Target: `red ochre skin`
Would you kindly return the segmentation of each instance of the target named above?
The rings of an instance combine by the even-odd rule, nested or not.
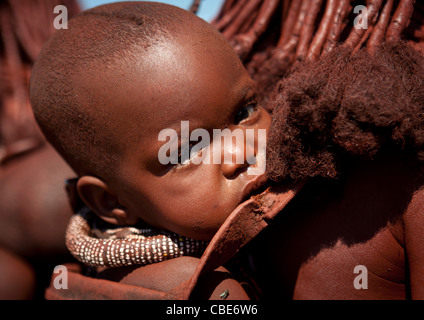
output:
[[[185,281],[191,278],[200,260],[193,257],[180,257],[155,264],[147,265],[143,267],[134,267],[110,268],[100,273],[98,277],[102,279],[106,279],[118,282],[124,284],[128,284],[159,291],[165,292],[169,292]],[[229,293],[228,300],[248,300],[249,296],[241,284],[231,276],[228,270],[223,267],[220,267],[215,270],[207,273],[201,277],[191,297],[195,300],[221,300],[220,295],[227,290]]]
[[[16,255],[9,251],[0,248],[0,300],[17,300],[32,299],[35,291],[36,279],[32,266]]]
[[[64,185],[64,181],[75,176],[75,174],[51,146],[45,143],[45,146],[16,158],[2,166],[0,177],[0,213],[0,245],[24,257],[31,258],[35,255],[42,256],[52,256],[67,253],[64,237],[66,227],[72,212]],[[51,213],[55,212],[54,218]]]
[[[424,219],[422,213],[424,194],[421,190],[413,194],[422,185],[423,179],[419,177],[417,167],[403,163],[394,156],[366,163],[357,163],[351,166],[346,177],[342,181],[326,182],[319,180],[306,185],[302,191],[284,210],[256,242],[255,261],[259,283],[262,287],[265,298],[282,299],[423,299],[424,259]],[[356,265],[366,266],[368,273],[368,289],[354,289],[354,279],[363,273],[353,273]]]
[[[44,295],[44,290],[48,285],[52,270],[55,265],[73,260],[66,247],[64,236],[67,224],[72,213],[64,186],[64,181],[76,175],[51,146],[45,144],[44,146],[15,158],[2,165],[0,172],[0,222],[0,251],[14,254],[0,254],[0,299],[41,299]]]

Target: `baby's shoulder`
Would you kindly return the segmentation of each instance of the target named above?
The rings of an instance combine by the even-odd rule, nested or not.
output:
[[[184,256],[149,265],[129,267],[111,268],[99,273],[99,277],[105,279],[119,282],[119,283],[131,285],[164,292],[169,292],[185,281],[191,278],[197,267],[200,259],[192,257],[188,257]],[[234,279],[228,270],[223,267],[220,267],[215,270],[204,274],[199,280],[194,292],[193,297],[201,300],[226,298],[231,299],[247,299],[249,298],[242,286],[238,281]]]

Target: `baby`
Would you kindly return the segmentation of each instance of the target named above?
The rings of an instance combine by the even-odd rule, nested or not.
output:
[[[143,225],[177,234],[183,239],[210,240],[232,211],[267,180],[259,165],[262,160],[246,161],[247,148],[255,156],[259,156],[260,134],[255,134],[241,144],[217,144],[221,137],[214,137],[203,149],[185,158],[180,152],[178,163],[160,161],[160,150],[169,140],[159,138],[164,129],[177,131],[181,148],[194,146],[182,136],[183,121],[188,121],[190,130],[203,129],[210,133],[217,129],[238,130],[243,133],[269,129],[271,117],[256,101],[255,85],[236,55],[226,41],[212,26],[190,13],[172,6],[157,3],[129,2],[101,6],[85,12],[70,21],[68,30],[59,30],[45,45],[33,70],[30,86],[30,97],[36,119],[48,140],[60,153],[78,175],[76,190],[85,204],[103,223],[123,227]],[[169,290],[190,277],[198,262],[196,258],[185,257],[167,260],[170,250],[160,256],[167,261],[142,267],[98,270],[97,277],[162,291]],[[216,298],[229,288],[230,298],[243,299],[248,297],[240,284],[229,276],[219,277],[211,274],[211,281],[205,280],[205,298]],[[193,162],[191,158],[203,153],[229,155],[235,160],[241,152],[243,161]],[[96,257],[86,256],[80,258],[91,265]],[[221,268],[221,273],[229,273]]]

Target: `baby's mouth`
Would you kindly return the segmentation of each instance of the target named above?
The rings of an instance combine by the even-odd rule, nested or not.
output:
[[[253,179],[248,182],[243,190],[242,197],[242,201],[240,202],[243,202],[247,200],[251,197],[259,194],[266,190],[270,186],[270,182],[266,174],[261,174],[263,175],[259,175]]]

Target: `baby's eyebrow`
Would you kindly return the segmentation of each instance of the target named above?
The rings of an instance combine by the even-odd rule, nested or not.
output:
[[[240,90],[240,94],[238,98],[237,102],[234,107],[237,109],[241,108],[246,102],[250,100],[254,97],[257,96],[256,88],[254,84],[252,83],[248,84],[250,85],[243,86]],[[231,110],[231,114],[233,114],[235,110]]]
[[[245,98],[249,96],[253,96],[256,95],[256,88],[254,84],[252,83],[247,86],[246,86],[241,89],[242,91],[242,96]]]

